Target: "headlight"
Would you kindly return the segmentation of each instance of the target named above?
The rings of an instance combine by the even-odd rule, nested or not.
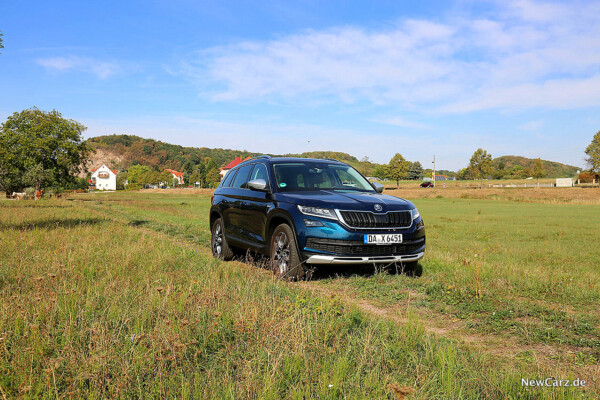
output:
[[[331,219],[337,219],[335,212],[331,209],[314,207],[310,207],[298,205],[298,208],[300,212],[306,215],[314,216],[319,217]]]
[[[414,221],[415,220],[419,218],[420,216],[419,212],[417,208],[413,208],[415,209],[411,209],[412,220]]]

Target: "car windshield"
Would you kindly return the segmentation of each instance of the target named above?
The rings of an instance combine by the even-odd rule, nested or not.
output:
[[[370,183],[353,168],[346,165],[324,163],[306,162],[301,162],[289,163],[277,163],[273,164],[275,179],[278,190],[283,192],[300,191],[328,190],[345,191],[375,192]]]

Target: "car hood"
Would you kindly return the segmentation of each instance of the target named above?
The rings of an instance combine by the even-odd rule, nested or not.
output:
[[[348,210],[370,211],[384,213],[390,211],[406,210],[415,208],[414,204],[407,200],[392,196],[377,193],[355,192],[347,192],[328,190],[320,190],[318,191],[309,191],[278,193],[275,196],[275,200],[299,205]],[[376,205],[381,206],[382,210],[375,210]]]

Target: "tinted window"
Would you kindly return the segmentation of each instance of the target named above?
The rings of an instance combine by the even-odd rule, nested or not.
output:
[[[253,167],[253,165],[247,165],[242,167],[241,167],[235,177],[232,186],[234,188],[245,188],[248,181],[248,179],[250,172]]]
[[[325,163],[305,162],[298,162],[296,163],[288,163],[274,164],[274,170],[276,183],[278,190],[283,191],[312,190],[318,190],[323,189],[345,191],[356,191],[373,192],[374,190],[368,181],[364,178],[353,168],[347,165],[342,165]]]
[[[221,187],[230,187],[234,176],[237,171],[237,169],[233,169],[235,170],[230,170],[230,171],[226,173],[225,177],[221,185]]]
[[[249,180],[250,181],[257,179],[261,179],[268,183],[269,181],[268,177],[268,173],[265,165],[261,163],[255,164],[255,165]]]

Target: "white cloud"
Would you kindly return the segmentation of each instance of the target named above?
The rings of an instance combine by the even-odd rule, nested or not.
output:
[[[308,31],[267,41],[251,41],[199,51],[183,63],[180,72],[201,87],[202,95],[217,101],[230,101],[347,102],[367,102],[426,112],[434,111],[454,113],[496,108],[515,109],[538,107],[564,109],[600,105],[600,2],[554,3],[521,0],[495,3],[493,14],[438,20],[402,20],[390,29],[370,30],[354,27],[346,27],[317,31]]]
[[[96,60],[92,58],[73,56],[67,57],[54,57],[35,60],[37,63],[48,70],[63,72],[71,70],[83,71],[94,75],[101,79],[106,79],[122,71],[121,68],[117,63]]]

